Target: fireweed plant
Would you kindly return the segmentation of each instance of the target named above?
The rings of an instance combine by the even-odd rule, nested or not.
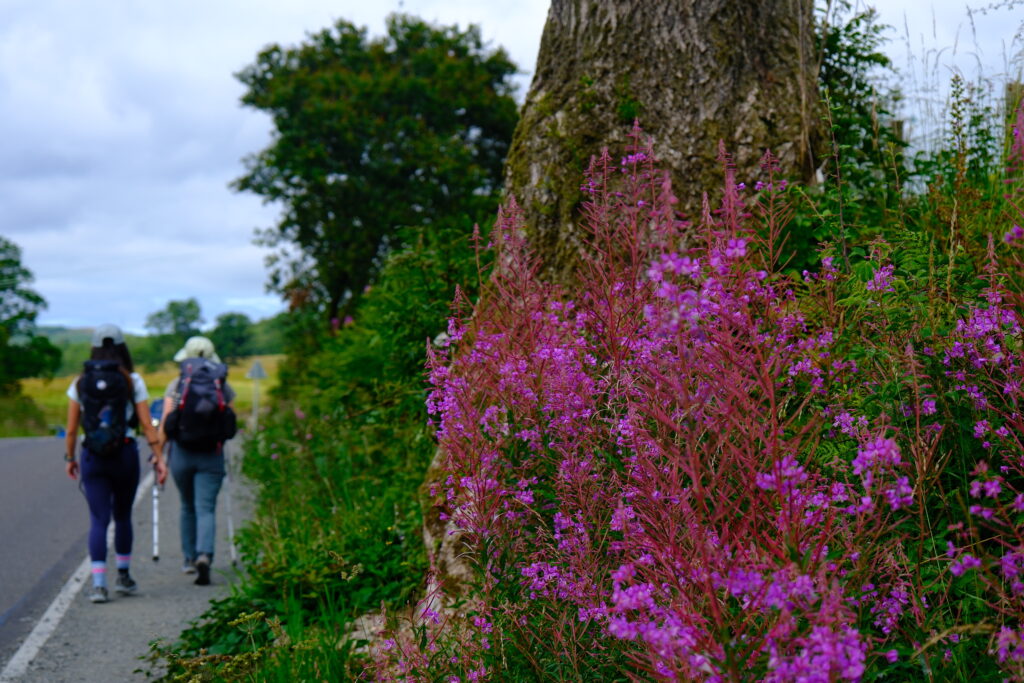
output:
[[[493,234],[495,261],[489,290],[474,309],[458,297],[446,349],[428,349],[432,393],[429,400],[446,476],[430,495],[465,543],[476,577],[462,616],[439,608],[446,598],[434,594],[421,604],[414,627],[396,629],[374,652],[373,676],[401,680],[618,679],[815,681],[1024,679],[1024,449],[1020,409],[1022,373],[1021,294],[1016,287],[1024,229],[995,225],[1006,237],[990,241],[987,269],[950,290],[945,285],[947,256],[938,254],[923,268],[880,236],[864,247],[866,265],[847,272],[827,243],[816,272],[787,273],[781,260],[794,196],[766,154],[760,182],[741,185],[723,150],[725,183],[722,203],[696,226],[678,222],[670,186],[638,129],[620,164],[606,155],[592,163],[584,187],[585,256],[578,287],[570,293],[540,281],[514,200],[501,212]],[[1019,119],[1009,170],[1019,169],[1024,150]],[[1021,178],[1010,172],[1006,201],[1013,202]]]

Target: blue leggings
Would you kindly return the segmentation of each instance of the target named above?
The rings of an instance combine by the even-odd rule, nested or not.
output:
[[[131,513],[140,475],[140,466],[136,441],[129,438],[118,456],[105,458],[93,454],[83,447],[81,461],[81,478],[90,513],[89,551],[92,562],[105,562],[107,555],[107,529],[112,516],[115,523],[115,552],[119,555],[130,555],[133,539]]]

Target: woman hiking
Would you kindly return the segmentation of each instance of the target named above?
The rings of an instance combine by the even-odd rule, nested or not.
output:
[[[85,363],[83,373],[73,381],[67,391],[69,402],[66,431],[65,469],[70,478],[79,479],[90,510],[89,552],[92,563],[93,586],[88,598],[95,603],[107,603],[107,528],[112,516],[115,524],[114,541],[118,574],[114,588],[117,593],[127,595],[137,591],[137,585],[129,573],[133,538],[131,514],[140,475],[140,464],[135,429],[141,427],[152,450],[157,481],[162,484],[168,474],[156,430],[152,424],[147,402],[148,392],[142,377],[136,372],[122,332],[116,325],[104,324],[93,332],[90,357]],[[83,432],[80,464],[76,456],[80,426]]]
[[[166,390],[160,430],[161,444],[168,444],[170,467],[181,500],[180,533],[184,558],[183,571],[187,574],[197,574],[194,584],[208,586],[214,554],[216,521],[215,516],[217,497],[226,474],[224,441],[234,435],[233,390],[226,382],[227,366],[221,363],[212,341],[202,336],[192,336],[172,359],[182,365],[181,376],[171,381]],[[204,395],[209,397],[210,410],[204,418],[191,413],[192,401]],[[230,418],[230,428],[224,423]]]

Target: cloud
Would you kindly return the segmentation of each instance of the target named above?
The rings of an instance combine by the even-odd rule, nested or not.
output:
[[[0,158],[0,233],[22,246],[25,263],[36,275],[35,287],[51,304],[40,320],[52,324],[89,325],[108,320],[139,331],[147,315],[171,300],[196,295],[208,320],[237,306],[251,316],[269,315],[281,307],[264,292],[266,251],[252,244],[253,229],[274,225],[279,207],[262,205],[257,197],[232,193],[227,184],[245,171],[240,159],[265,147],[271,131],[268,117],[238,105],[243,88],[232,75],[254,61],[258,52],[272,42],[290,46],[343,18],[380,36],[387,12],[402,11],[439,23],[478,24],[492,47],[504,46],[525,73],[519,77],[521,99],[528,86],[550,0],[393,0],[381,4],[350,0],[180,0],[176,2],[125,2],[121,0],[4,0],[0,5]],[[947,43],[964,17],[961,4],[935,3],[935,23],[918,2],[896,0],[883,4],[883,19],[903,30],[902,13],[906,11],[915,50],[921,33],[926,45]],[[1007,31],[1007,14],[1001,14],[1001,34],[978,20],[977,42],[989,56]]]
[[[232,192],[227,185],[245,171],[240,159],[265,147],[271,131],[268,117],[238,105],[243,89],[233,76],[270,43],[291,45],[343,18],[381,35],[388,11],[400,10],[444,23],[479,23],[493,46],[502,45],[525,67],[531,70],[548,0],[514,2],[395,2],[383,4],[328,0],[236,0],[127,3],[113,0],[6,0],[0,4],[0,124],[6,135],[0,150],[0,233],[22,246],[24,262],[35,274],[34,286],[50,303],[40,322],[84,326],[107,320],[140,332],[147,315],[173,299],[197,296],[209,321],[231,309],[259,318],[282,309],[279,300],[264,293],[266,251],[252,244],[254,228],[273,226],[280,208],[262,205],[259,198]]]

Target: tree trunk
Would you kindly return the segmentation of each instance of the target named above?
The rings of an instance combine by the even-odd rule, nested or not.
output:
[[[723,182],[717,144],[722,140],[734,157],[739,180],[754,178],[766,147],[780,157],[788,177],[807,178],[813,169],[812,135],[817,119],[816,59],[813,53],[812,0],[552,0],[541,44],[536,73],[505,165],[506,187],[523,209],[532,244],[546,264],[545,276],[570,282],[578,248],[575,232],[583,173],[590,159],[605,148],[622,153],[635,118],[639,120],[666,170],[670,171],[682,212],[694,215],[706,190],[714,195]],[[425,502],[424,537],[437,574],[431,581],[450,595],[462,595],[473,573],[466,563],[465,540]],[[444,481],[443,452],[438,450],[424,489]]]
[[[623,150],[634,119],[638,119],[666,170],[670,171],[681,209],[689,218],[698,217],[702,194],[719,188],[723,179],[717,157],[719,139],[734,157],[739,181],[755,177],[765,148],[781,158],[783,174],[792,179],[809,179],[814,167],[813,146],[818,119],[817,68],[813,53],[813,0],[557,0],[552,1],[542,38],[535,74],[506,164],[506,187],[524,210],[532,243],[545,260],[547,274],[561,280],[571,271],[578,248],[574,226],[581,197],[579,189],[586,164],[606,146],[616,155]]]

